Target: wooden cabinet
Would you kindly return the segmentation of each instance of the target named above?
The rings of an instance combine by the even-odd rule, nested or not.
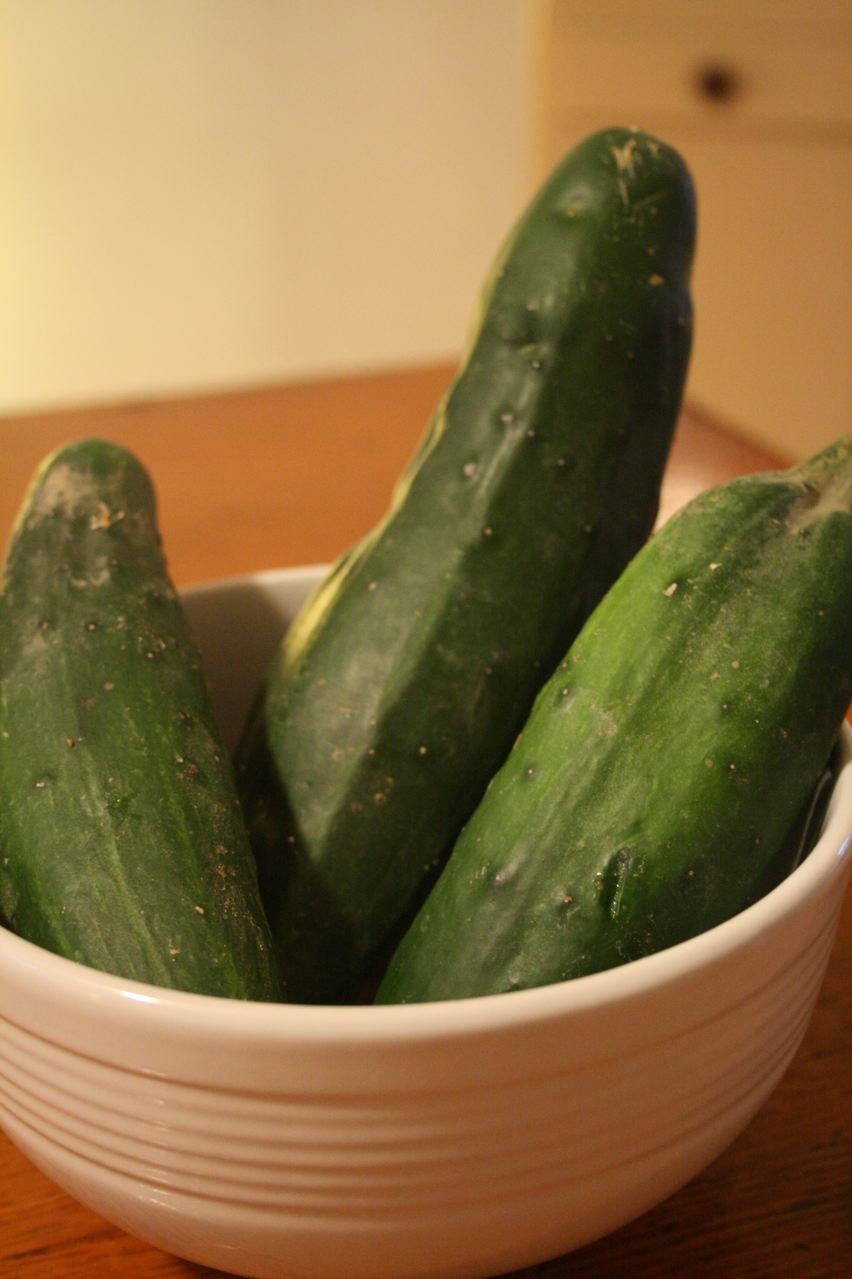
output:
[[[687,0],[541,0],[533,3],[532,115],[538,180],[565,149],[589,130],[613,124],[636,124],[678,146],[692,168],[698,193],[699,235],[695,273],[696,337],[688,390],[691,400],[753,438],[791,456],[802,456],[850,429],[852,401],[852,238],[849,221],[852,210],[852,8],[843,0],[705,0],[700,6]]]

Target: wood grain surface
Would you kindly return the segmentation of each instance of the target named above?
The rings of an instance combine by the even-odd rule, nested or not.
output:
[[[395,478],[408,458],[453,370],[439,366],[215,395],[0,419],[0,538],[5,540],[32,470],[48,451],[65,440],[98,434],[130,446],[149,468],[159,491],[161,528],[173,576],[179,586],[269,567],[328,561],[366,531],[384,510]],[[744,1133],[709,1169],[661,1206],[603,1241],[517,1275],[539,1279],[774,1279],[846,1279],[852,1254],[852,1113],[849,1102],[852,1079],[852,903],[847,902],[823,989],[803,1045],[781,1084]],[[122,1233],[54,1187],[0,1133],[0,1276],[4,1279],[198,1279],[218,1273],[170,1256]],[[663,516],[708,484],[780,462],[694,411],[684,412],[663,490]]]

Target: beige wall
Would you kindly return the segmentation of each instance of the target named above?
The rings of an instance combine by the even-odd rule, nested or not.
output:
[[[848,303],[852,169],[848,75],[851,12],[845,0],[703,0],[701,5],[674,0],[0,0],[0,412],[268,382],[345,370],[453,359],[463,344],[481,282],[500,242],[536,181],[565,148],[604,123],[641,123],[682,148],[699,183],[700,230],[695,282],[697,326],[688,393],[693,401],[767,445],[801,456],[848,428],[852,395],[852,310]],[[734,66],[744,90],[722,107],[697,97],[691,77],[706,59]]]
[[[0,0],[0,185],[0,412],[263,381],[361,367],[454,357],[462,343],[483,274],[525,195],[521,38],[522,5],[516,0]]]

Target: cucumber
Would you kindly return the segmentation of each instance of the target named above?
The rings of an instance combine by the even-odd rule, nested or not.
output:
[[[588,137],[559,164],[511,235],[487,282],[467,356],[395,490],[385,519],[338,562],[284,639],[237,753],[238,776],[288,1000],[335,1003],[359,998],[413,914],[529,710],[533,697],[594,605],[648,535],[656,517],[660,484],[681,400],[691,341],[689,280],[694,240],[694,194],[687,168],[674,150],[640,131],[613,129]]]
[[[735,480],[697,497],[655,535],[604,598],[539,696],[514,748],[457,842],[445,870],[390,963],[377,997],[382,1003],[458,998],[544,985],[619,965],[682,941],[729,918],[750,902],[773,868],[791,825],[801,820],[832,753],[852,692],[852,437],[847,437],[796,468]]]
[[[276,961],[230,763],[216,728],[195,643],[162,558],[152,483],[138,459],[116,444],[94,439],[68,444],[46,459],[32,480],[7,550],[0,597],[0,914],[14,932],[62,956],[123,977],[168,987],[246,999],[273,1000],[279,995]]]

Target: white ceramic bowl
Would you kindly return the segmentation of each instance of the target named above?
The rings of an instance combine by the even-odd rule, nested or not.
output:
[[[819,844],[789,878],[755,906],[700,937],[624,967],[548,988],[453,1003],[371,1008],[276,1007],[170,992],[98,974],[0,931],[0,1113],[10,1138],[68,1192],[132,1233],[186,1258],[243,1275],[285,1279],[405,1279],[494,1275],[555,1256],[611,1231],[656,1204],[705,1167],[744,1127],[780,1079],[800,1043],[824,974],[852,856],[852,734],[844,728],[843,761]],[[232,738],[279,633],[319,571],[301,568],[199,588],[188,596],[228,736]]]

